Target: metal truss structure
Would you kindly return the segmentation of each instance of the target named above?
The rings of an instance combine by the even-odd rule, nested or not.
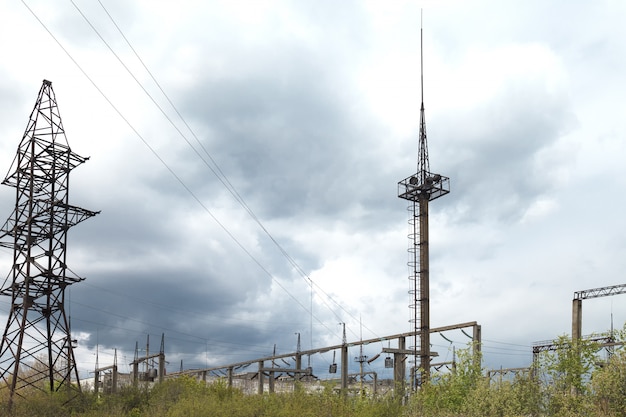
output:
[[[430,346],[429,267],[429,202],[444,195],[449,193],[449,178],[438,174],[430,173],[425,118],[423,84],[423,52],[421,58],[421,97],[420,124],[417,165],[417,173],[403,180],[398,183],[398,197],[409,201],[408,211],[409,215],[409,258],[408,262],[410,287],[409,293],[411,297],[410,304],[412,315],[410,319],[415,335],[414,341],[412,346],[416,372],[412,379],[412,384],[414,388],[429,379],[431,351]]]
[[[572,345],[568,343],[564,344],[553,341],[543,341],[541,342],[535,342],[532,347],[533,358],[533,362],[536,362],[537,357],[541,352],[554,351],[565,348],[570,348]],[[614,335],[597,335],[599,336],[592,335],[584,338],[584,340],[588,342],[597,343],[598,347],[608,347],[622,344],[615,341]]]
[[[626,284],[620,284],[622,285],[617,285],[599,288],[591,289],[580,291],[575,291],[573,300],[581,300],[622,294],[626,294]]]
[[[80,391],[69,321],[65,311],[65,291],[68,286],[84,279],[74,275],[67,266],[67,233],[69,228],[99,213],[70,205],[68,199],[69,175],[72,170],[87,160],[73,152],[68,145],[51,82],[44,80],[24,134],[8,174],[2,183],[16,189],[15,209],[0,231],[0,246],[13,250],[13,266],[2,288],[0,294],[11,298],[7,322],[0,344],[0,389],[9,389],[9,407],[13,404],[14,395],[26,396],[31,388],[47,392],[68,391],[68,400]]]
[[[626,284],[620,284],[622,285],[617,285],[585,290],[575,292],[574,295],[572,305],[572,340],[580,340],[582,333],[582,300],[622,294],[626,294]]]
[[[495,382],[501,385],[505,377],[511,377],[515,378],[519,376],[525,375],[529,375],[533,372],[531,367],[516,367],[514,368],[504,368],[488,370],[487,373],[487,379],[489,383]]]
[[[533,359],[534,364],[538,363],[539,356],[542,352],[555,351],[565,348],[570,348],[584,339],[585,341],[597,344],[597,348],[605,348],[609,349],[609,355],[611,352],[613,347],[623,345],[623,342],[617,342],[613,334],[607,335],[593,335],[582,338],[574,339],[570,342],[564,344],[553,341],[535,342],[532,347]]]

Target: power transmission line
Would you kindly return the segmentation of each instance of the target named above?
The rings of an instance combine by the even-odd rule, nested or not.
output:
[[[177,181],[189,194],[211,217],[254,263],[267,275],[271,278],[273,282],[295,301],[306,312],[310,311],[274,277],[261,263],[228,229],[204,204],[175,171],[167,163],[117,107],[70,53],[24,0],[21,0],[23,4],[52,38],[85,77],[125,123],[157,159]],[[335,333],[328,327],[317,317],[313,316],[317,322],[327,329],[331,334]],[[167,115],[165,115],[167,119],[184,138],[182,132],[178,129]],[[143,90],[160,109],[165,114],[163,110],[147,92],[142,86]],[[99,34],[93,25],[89,24],[92,28],[109,48],[110,47]],[[202,159],[206,165],[206,160],[204,160],[190,143],[187,139],[186,141]],[[341,305],[337,303],[344,311],[347,311]],[[141,83],[133,76],[136,82]],[[86,18],[81,11],[81,15]],[[123,66],[130,72],[125,65]],[[78,7],[72,2],[77,9]],[[220,177],[213,171],[216,176]],[[277,245],[278,243],[272,238]],[[302,272],[301,268],[297,266]]]
[[[176,125],[133,73],[98,31],[76,4],[71,0],[73,5],[79,12],[83,18],[125,69],[179,134],[241,206],[257,224],[292,266],[311,287],[316,287],[323,295],[356,321],[356,317],[336,301],[315,282],[310,277],[269,231],[239,193],[203,144],[155,77],[112,16],[100,0],[98,2],[135,56],[141,64],[167,101],[211,162],[212,165],[207,162]],[[324,298],[320,299],[338,320],[342,320],[326,302]],[[362,326],[375,335],[377,334],[367,327]]]
[[[183,138],[187,144],[209,169],[268,237],[297,272],[305,279],[312,289],[316,287],[323,295],[356,321],[356,317],[336,301],[315,282],[310,277],[280,244],[268,230],[232,184],[190,126],[137,52],[114,19],[100,0],[99,3],[117,30],[173,109],[211,162],[211,164],[204,158],[172,120],[123,61],[121,57],[117,54],[73,0],[71,2],[79,13],[118,61],[178,133]],[[320,299],[339,320],[341,319],[325,300],[325,298]],[[375,335],[374,331],[364,326],[369,331]]]

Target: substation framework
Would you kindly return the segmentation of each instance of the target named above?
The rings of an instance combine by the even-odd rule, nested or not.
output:
[[[101,367],[99,366],[98,353],[96,353],[96,365],[94,373],[94,392],[97,396],[101,389],[106,393],[111,393],[113,394],[117,392],[119,375],[118,371],[117,356],[117,350],[115,350],[114,361],[112,365]],[[102,383],[105,376],[108,384]]]
[[[385,359],[385,368],[394,368],[394,386],[404,390],[406,385],[407,359],[414,355],[414,350],[407,347],[407,340],[421,335],[417,331],[352,342],[347,342],[344,335],[342,344],[303,351],[298,348],[295,352],[276,355],[229,364],[199,369],[182,370],[178,372],[170,373],[165,377],[173,378],[183,375],[192,375],[206,382],[208,377],[212,374],[226,379],[229,386],[233,386],[233,380],[243,375],[236,371],[254,364],[258,366],[256,372],[246,373],[256,380],[258,393],[264,393],[266,381],[269,393],[274,392],[275,382],[280,376],[286,375],[295,381],[304,381],[316,378],[312,367],[302,368],[302,356],[333,352],[333,362],[329,368],[329,373],[336,373],[338,369],[335,359],[334,351],[340,351],[340,391],[347,392],[350,382],[369,374],[373,380],[373,394],[375,394],[378,377],[377,372],[348,373],[349,356],[348,347],[359,347],[361,355],[354,360],[362,358],[362,347],[369,344],[395,340],[397,344],[397,348],[383,347],[380,354],[364,361],[370,363],[377,359],[384,353],[388,355]],[[574,292],[574,305],[573,328],[581,325],[582,316],[581,303],[583,299],[622,294],[626,293],[626,284]],[[534,367],[527,367],[490,369],[486,371],[486,376],[490,383],[502,383],[503,379],[511,376],[532,375]],[[479,353],[481,348],[481,326],[474,322],[463,323],[430,329],[430,333],[441,333],[456,329],[473,328],[472,341],[474,354]],[[599,348],[609,348],[623,344],[615,340],[614,335],[604,335],[578,336],[573,338],[573,343],[580,339],[596,343]],[[550,341],[535,342],[532,347],[533,363],[536,363],[541,353],[561,349],[564,345]],[[136,358],[132,365],[157,356],[164,362],[163,338],[160,353],[140,358]],[[295,366],[291,368],[276,366],[277,360],[295,359]],[[455,360],[451,362],[430,363],[430,367],[436,369],[445,366],[450,367],[454,373]],[[158,382],[162,382],[165,371],[160,365]],[[111,370],[113,366],[96,369],[96,372]],[[133,375],[134,384],[140,379],[134,370]],[[414,365],[410,370],[412,377],[416,371]],[[436,353],[431,352],[431,357],[436,357]],[[476,360],[480,359],[480,355],[475,355]]]
[[[133,387],[138,387],[140,383],[154,382],[163,383],[165,376],[165,366],[166,362],[165,357],[165,335],[162,333],[160,348],[157,353],[150,354],[149,344],[149,334],[147,338],[146,353],[144,356],[139,356],[139,345],[136,341],[134,359],[130,364],[132,370],[130,376],[130,381]],[[112,365],[100,367],[96,356],[96,366],[94,372],[94,391],[97,395],[101,390],[106,393],[116,393],[118,389],[118,385],[120,378],[117,362],[117,350],[115,350],[114,361]],[[154,367],[154,361],[158,361],[158,368]],[[144,372],[140,371],[141,365],[144,365]]]
[[[532,367],[516,367],[512,368],[507,368],[491,369],[486,371],[486,377],[490,385],[493,381],[498,384],[502,384],[502,383],[506,377],[517,377],[521,375],[529,375],[532,371]]]
[[[574,292],[572,311],[572,330],[571,343],[575,344],[579,341],[583,340],[597,344],[598,348],[604,348],[611,349],[616,346],[620,346],[624,343],[616,341],[613,333],[606,335],[582,335],[582,301],[586,299],[617,295],[622,294],[626,294],[626,284],[616,285],[579,291]],[[539,356],[542,352],[552,351],[556,351],[563,348],[563,345],[552,340],[547,341],[540,341],[533,343],[532,347],[533,363],[537,363]],[[505,368],[488,370],[487,375],[491,381],[496,376],[502,377],[508,374],[522,374],[533,371],[531,367],[523,367],[521,368]]]
[[[538,356],[541,352],[552,351],[556,351],[563,348],[563,345],[559,343],[555,343],[554,341],[545,341],[541,342],[535,342],[532,347],[533,359],[533,364],[538,360]],[[600,335],[598,336],[592,335],[577,339],[579,340],[585,340],[585,341],[597,343],[599,348],[610,347],[620,345],[623,343],[616,342],[613,335]]]
[[[403,389],[406,385],[406,359],[414,354],[413,349],[407,349],[406,339],[416,337],[415,331],[371,339],[348,342],[344,340],[341,344],[320,348],[276,355],[230,364],[199,369],[186,370],[168,374],[167,378],[171,378],[183,375],[193,375],[206,382],[210,373],[221,372],[225,377],[229,386],[233,386],[233,380],[236,376],[235,371],[257,363],[257,369],[254,376],[257,382],[257,390],[260,395],[264,392],[266,378],[269,392],[274,392],[274,381],[281,375],[286,374],[296,380],[303,380],[314,376],[312,367],[302,368],[302,357],[334,351],[340,351],[340,390],[345,393],[348,389],[350,376],[363,376],[363,373],[352,374],[348,372],[349,357],[348,352],[349,347],[361,347],[369,344],[397,340],[397,348],[382,348],[382,353],[392,354],[393,358],[389,357],[385,359],[385,367],[393,367],[394,386]],[[429,329],[430,333],[438,333],[457,329],[472,328],[472,345],[476,360],[480,359],[481,335],[481,327],[476,321]],[[291,368],[277,367],[275,361],[287,358],[295,358],[295,367]],[[338,366],[333,362],[329,369],[336,371]],[[377,377],[375,373],[369,372],[374,375],[374,381]],[[410,373],[415,373],[413,368]],[[434,366],[443,364],[432,364]]]
[[[572,340],[577,340],[581,339],[582,327],[582,300],[617,295],[626,293],[626,284],[620,284],[622,285],[617,285],[585,290],[575,292],[574,295],[572,305]]]
[[[162,333],[160,349],[158,353],[150,354],[149,343],[149,334],[148,337],[146,347],[146,355],[141,357],[139,355],[138,343],[136,343],[134,359],[131,363],[132,369],[132,381],[134,386],[137,387],[140,380],[147,381],[153,381],[158,380],[158,382],[162,382],[165,374],[165,335]],[[142,376],[139,370],[140,364],[145,364],[145,371]],[[155,359],[158,359],[158,369],[151,365]]]
[[[89,159],[73,153],[68,144],[51,82],[44,80],[13,163],[2,184],[16,188],[15,209],[0,231],[0,246],[13,250],[13,265],[0,294],[11,298],[7,321],[0,345],[0,389],[9,389],[9,409],[16,394],[21,397],[28,387],[46,392],[68,390],[68,400],[81,390],[73,351],[75,340],[71,338],[70,322],[65,310],[65,291],[68,286],[84,279],[73,274],[67,266],[67,232],[73,226],[99,213],[69,205],[69,172]]]
[[[582,336],[582,301],[586,299],[617,295],[626,293],[626,284],[616,285],[585,290],[575,292],[572,304],[572,324],[571,345],[575,346],[580,340],[596,343],[599,348],[605,348],[609,349],[609,355],[614,346],[620,346],[624,343],[616,341],[613,332],[607,335],[592,335]],[[540,342],[535,342],[532,347],[533,359],[533,363],[537,363],[540,353],[548,351],[555,351],[563,348],[562,344],[551,341],[544,341]]]

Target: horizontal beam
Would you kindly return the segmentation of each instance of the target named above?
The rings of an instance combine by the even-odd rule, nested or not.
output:
[[[219,370],[239,367],[265,361],[271,361],[277,359],[299,356],[306,356],[340,349],[345,346],[340,344],[327,347],[277,355],[240,362],[220,366],[184,371],[176,373],[177,375],[184,374],[193,374],[198,372]],[[397,334],[376,338],[346,343],[347,347],[367,345],[371,343],[377,343],[397,339],[410,337],[421,334],[421,330]],[[446,331],[471,327],[478,325],[476,321],[462,323],[429,329],[431,333],[437,333]],[[408,354],[413,355],[415,351],[411,350]],[[137,362],[141,361],[138,358]]]
[[[488,375],[505,374],[511,372],[529,372],[531,368],[527,367],[519,367],[515,368],[508,368],[492,369],[487,371]]]
[[[624,344],[621,342],[615,342],[615,338],[612,336],[589,336],[583,339],[585,341],[598,343],[599,348],[613,346]],[[567,341],[565,344],[561,343],[554,343],[536,344],[532,346],[533,355],[545,351],[553,351],[572,346]]]
[[[372,375],[376,377],[377,377],[377,373],[374,371],[367,371],[369,372],[358,373],[354,373],[348,374],[348,377],[355,377],[363,375],[363,376],[368,375]]]
[[[160,357],[161,355],[165,355],[162,353],[158,353],[154,354],[138,358],[131,362],[129,365],[132,365],[141,363],[149,359]]]
[[[444,361],[446,362],[431,363],[430,367],[431,366],[433,368],[450,365],[455,365],[456,362],[454,361]]]
[[[110,369],[114,369],[117,368],[117,365],[111,365],[104,367],[95,369],[95,372],[100,372],[105,371]]]
[[[611,286],[598,288],[579,291],[574,292],[574,300],[581,300],[585,299],[616,295],[626,293],[626,284],[622,284]]]
[[[284,368],[267,368],[263,367],[265,368],[261,368],[261,372],[268,373],[310,373],[310,370],[306,369]]]
[[[419,351],[408,349],[385,348],[382,348],[382,352],[385,353],[399,354],[410,355],[415,355],[419,356],[424,355],[424,351]],[[437,357],[440,355],[436,352],[431,352],[430,351],[429,356],[433,357]]]

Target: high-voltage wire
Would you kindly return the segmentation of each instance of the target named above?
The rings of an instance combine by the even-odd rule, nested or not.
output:
[[[175,124],[163,109],[141,83],[81,10],[75,2],[70,0],[73,5],[87,23],[138,85],[194,152],[231,194],[274,244],[293,267],[311,287],[312,291],[314,287],[325,296],[320,298],[321,302],[339,319],[341,319],[334,310],[325,300],[328,299],[348,315],[356,320],[355,316],[335,300],[316,283],[307,274],[271,234],[241,196],[202,143],[146,65],[103,4],[99,0],[99,3],[111,21],[176,113],[190,132],[209,159],[213,165],[209,164],[206,160]],[[278,286],[297,302],[307,312],[306,307],[301,303],[268,272],[242,245],[215,217],[199,200],[191,190],[183,182],[138,132],[131,126],[129,122],[95,84],[92,80],[71,56],[30,8],[22,1],[26,6],[75,64],[113,108],[140,138],[149,149],[192,196],[226,232],[272,279]],[[367,330],[376,335],[374,331],[365,326]],[[323,325],[319,318],[315,317],[318,322]],[[313,316],[312,309],[308,312]],[[332,333],[328,327],[324,327]]]
[[[169,122],[209,169],[268,237],[292,266],[311,287],[315,286],[327,298],[343,311],[355,320],[357,318],[336,301],[316,283],[310,277],[280,244],[268,230],[232,184],[226,175],[197,136],[195,132],[187,122],[138,53],[104,5],[100,0],[98,2],[122,37],[136,57],[177,115],[192,135],[200,147],[207,156],[213,165],[212,167],[191,143],[141,83],[124,63],[122,59],[115,52],[80,9],[72,0],[72,3],[92,29],[118,60],[121,64]],[[342,320],[326,302],[324,298],[320,299],[334,315],[340,320]],[[369,331],[375,335],[376,333],[364,326]]]
[[[22,0],[22,2],[53,39],[106,101],[121,118],[159,161],[192,197],[211,217],[240,248],[264,272],[271,278],[273,282],[277,285],[299,305],[300,305],[305,312],[309,310],[277,280],[260,262],[217,218],[202,202],[187,185],[165,161],[159,154],[138,131],[99,87],[91,77],[86,72],[48,28],[32,9]],[[325,325],[319,318],[313,316],[322,326],[332,333],[332,330]]]

